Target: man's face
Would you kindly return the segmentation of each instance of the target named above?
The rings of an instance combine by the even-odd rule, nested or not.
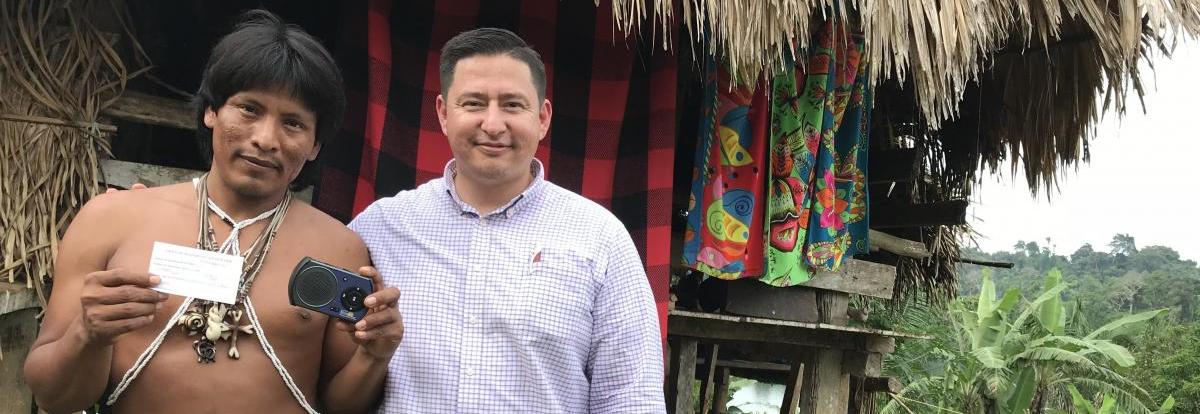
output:
[[[456,160],[459,177],[468,179],[478,184],[501,185],[527,180],[530,176],[530,166],[539,141],[544,138],[549,128],[551,116],[551,106],[548,100],[539,100],[528,65],[507,55],[501,54],[468,57],[457,62],[452,82],[445,96],[439,95],[435,101],[442,131],[447,135],[452,152]]]
[[[213,131],[213,158],[212,171],[237,193],[249,197],[268,197],[283,191],[298,175],[305,162],[315,159],[321,147],[315,142],[317,116],[290,94],[276,90],[252,90],[240,92],[228,98],[225,104],[215,110],[209,107],[204,116],[204,124]]]

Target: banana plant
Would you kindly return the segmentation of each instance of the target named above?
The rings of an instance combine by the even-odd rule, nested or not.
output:
[[[1117,399],[1107,394],[1102,394],[1099,408],[1095,406],[1093,401],[1085,398],[1074,385],[1067,386],[1071,396],[1075,414],[1117,414],[1122,412],[1118,410]],[[1158,410],[1153,411],[1153,414],[1167,414],[1173,409],[1174,403],[1174,398],[1169,396],[1163,403]],[[1069,414],[1064,410],[1056,410],[1051,411],[1052,414]]]
[[[1158,310],[1123,317],[1108,323],[1081,337],[1068,332],[1068,313],[1062,297],[1067,286],[1056,269],[1046,275],[1041,293],[1031,301],[1023,303],[1016,288],[1008,290],[998,299],[989,273],[984,273],[980,291],[973,307],[962,299],[950,302],[948,322],[953,326],[952,340],[957,344],[958,355],[949,358],[942,370],[912,384],[884,408],[883,413],[902,412],[903,399],[927,400],[928,405],[953,411],[1013,414],[1030,412],[1044,413],[1055,408],[1065,409],[1073,404],[1069,390],[1077,385],[1099,395],[1111,396],[1113,411],[1123,413],[1156,414],[1146,405],[1151,401],[1148,393],[1121,375],[1118,370],[1132,365],[1136,362],[1128,349],[1112,340],[1142,328],[1148,321],[1167,312]],[[1075,320],[1071,326],[1081,326]]]

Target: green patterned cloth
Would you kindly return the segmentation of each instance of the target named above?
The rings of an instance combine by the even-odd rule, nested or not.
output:
[[[776,286],[789,286],[806,283],[816,269],[836,270],[845,257],[867,250],[867,197],[866,174],[871,97],[864,73],[867,66],[861,63],[863,45],[861,40],[847,34],[841,25],[827,22],[817,34],[806,66],[807,74],[800,68],[782,71],[774,77],[771,97],[770,160],[766,229],[767,271],[760,280]]]

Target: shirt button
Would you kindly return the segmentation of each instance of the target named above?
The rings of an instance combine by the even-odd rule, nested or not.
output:
[[[473,326],[478,324],[478,318],[475,316],[473,315],[468,318],[468,323]]]
[[[475,264],[471,266],[472,273],[473,272],[478,273],[482,272],[483,268],[483,266],[479,264]]]
[[[468,377],[474,377],[475,375],[475,369],[473,368],[467,368],[465,371],[465,375]]]

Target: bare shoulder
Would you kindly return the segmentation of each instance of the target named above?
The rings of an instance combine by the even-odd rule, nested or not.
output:
[[[294,202],[289,208],[289,215],[285,224],[288,229],[299,242],[309,249],[319,252],[328,262],[350,268],[355,268],[369,263],[369,258],[366,247],[361,238],[339,221],[310,205],[302,202]]]
[[[127,230],[151,217],[163,214],[170,214],[174,208],[187,208],[195,199],[188,182],[166,186],[132,191],[122,191],[96,195],[82,207],[68,228],[68,232],[83,233],[89,235],[88,239],[101,238],[119,239]]]

